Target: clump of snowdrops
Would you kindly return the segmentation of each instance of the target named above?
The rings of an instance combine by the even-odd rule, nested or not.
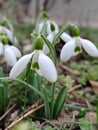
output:
[[[7,64],[13,66],[10,72],[8,79],[14,81],[12,82],[16,81],[25,86],[30,88],[32,91],[32,98],[35,102],[40,99],[42,99],[44,104],[43,111],[43,115],[41,112],[40,116],[45,117],[49,119],[57,118],[59,115],[64,105],[67,94],[67,86],[62,86],[62,87],[59,92],[55,97],[56,84],[58,77],[58,75],[56,65],[57,60],[56,55],[55,46],[60,39],[62,39],[65,43],[65,44],[61,50],[60,55],[60,59],[63,63],[67,61],[72,57],[77,55],[85,50],[89,55],[96,57],[98,57],[98,50],[94,44],[90,41],[86,39],[81,38],[80,35],[80,31],[78,27],[72,24],[63,25],[60,29],[56,22],[50,20],[46,12],[42,11],[41,11],[37,19],[35,27],[32,34],[31,33],[32,39],[32,46],[33,48],[31,53],[23,56],[16,62],[16,57],[20,57],[21,55],[20,51],[13,46],[8,45],[8,42],[5,41],[10,37],[6,34],[8,33],[4,33],[6,31],[1,31],[4,32],[0,36],[3,35],[4,39],[1,39],[0,48],[0,54],[4,54]],[[72,36],[71,36],[65,31],[72,30]],[[1,30],[3,27],[0,28]]]

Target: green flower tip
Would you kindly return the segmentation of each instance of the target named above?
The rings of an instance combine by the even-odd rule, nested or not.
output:
[[[55,26],[51,21],[50,28],[51,26],[51,31],[55,31]]]
[[[32,69],[37,69],[38,70],[39,69],[39,65],[38,62],[34,62],[33,64],[32,62]]]
[[[75,38],[76,37],[80,35],[80,31],[78,27],[77,26],[73,26],[75,27],[72,29],[72,34]]]
[[[81,50],[79,46],[76,46],[74,50],[76,52],[80,52]]]
[[[8,44],[8,40],[9,39],[6,38],[2,39],[2,41],[3,45],[7,45]]]
[[[3,45],[7,45],[8,44],[8,40],[6,36],[2,33],[0,33],[0,41],[1,41]]]
[[[41,37],[39,35],[34,42],[34,49],[37,50],[42,50],[43,48],[43,41]]]

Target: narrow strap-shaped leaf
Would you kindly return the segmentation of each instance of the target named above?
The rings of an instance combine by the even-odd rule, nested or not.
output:
[[[66,98],[67,92],[67,88],[68,87],[64,86],[59,93],[59,94],[55,102],[54,109],[53,118],[57,118],[59,115],[62,109]]]
[[[48,47],[50,51],[55,65],[56,65],[56,53],[54,49],[54,47],[48,39],[41,34],[40,35],[45,42]]]

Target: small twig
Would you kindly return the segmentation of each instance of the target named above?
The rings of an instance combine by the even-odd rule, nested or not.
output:
[[[33,109],[37,108],[38,104],[40,104],[42,100],[42,99],[39,100],[35,103],[26,109],[26,111],[25,111],[14,119],[17,120],[21,117],[25,115],[25,114],[29,112]]]
[[[75,122],[75,119],[77,112],[76,110],[73,114],[72,121],[73,122]],[[74,124],[71,124],[70,129],[71,130]]]
[[[5,114],[0,117],[0,121],[9,113],[13,110],[12,109],[17,105],[15,103],[11,108],[6,111]]]
[[[76,70],[72,70],[72,69],[64,65],[59,65],[59,67],[65,70],[66,70],[71,73],[71,74],[75,76],[79,76],[80,74],[80,72]]]
[[[69,89],[68,92],[69,93],[75,90],[76,89],[81,88],[83,86],[79,84],[80,85],[77,85]]]
[[[27,108],[27,110],[23,113],[26,113],[32,109],[36,108],[38,105],[39,104],[43,103],[42,102],[42,99],[39,100],[34,104]]]
[[[87,99],[86,98],[86,103],[88,107],[88,108],[92,109],[91,105]]]
[[[46,119],[46,121],[41,124],[40,128],[42,129],[44,125],[47,125],[48,124],[54,127],[55,128],[57,129],[55,130],[58,130],[57,126],[55,125],[57,124],[53,124],[53,122]]]
[[[10,129],[19,122],[23,119],[27,117],[31,114],[35,112],[44,106],[44,104],[42,104],[36,108],[31,110],[22,116],[18,119],[12,122],[5,130],[9,130]]]
[[[77,101],[86,105],[87,105],[86,100],[85,102],[85,98],[81,97],[75,93],[71,91],[70,94],[73,95],[73,96]]]

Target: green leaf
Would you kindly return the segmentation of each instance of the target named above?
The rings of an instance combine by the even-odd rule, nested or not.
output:
[[[51,44],[51,43],[46,37],[41,34],[40,35],[45,42],[45,43],[48,47],[51,53],[51,55],[55,64],[56,64],[56,54],[53,44]]]
[[[0,77],[3,77],[4,76],[3,69],[4,68],[0,67]]]
[[[79,125],[81,130],[94,130],[92,123],[89,119],[82,118],[80,119],[79,120]]]
[[[59,93],[59,94],[55,102],[54,106],[54,110],[53,115],[54,113],[53,117],[56,118],[58,117],[62,109],[66,98],[67,92],[67,88],[68,87],[64,86]]]

